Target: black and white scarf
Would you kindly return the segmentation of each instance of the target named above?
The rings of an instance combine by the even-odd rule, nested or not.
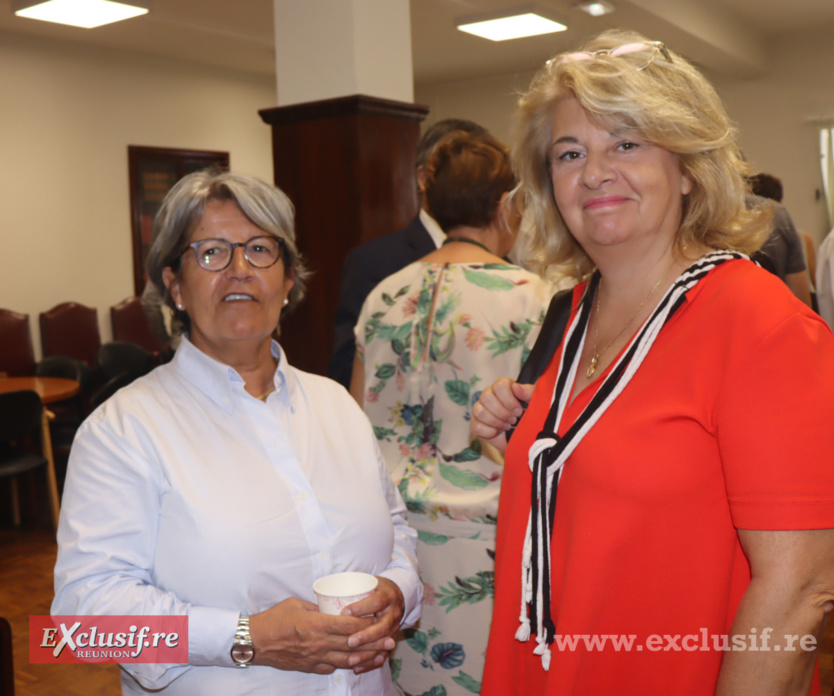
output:
[[[737,252],[718,251],[707,254],[687,268],[670,287],[653,312],[622,353],[589,403],[563,437],[558,437],[557,432],[571,393],[600,276],[595,273],[585,290],[579,310],[567,330],[550,409],[543,428],[529,450],[529,465],[533,474],[531,505],[522,557],[522,591],[520,625],[515,637],[522,642],[529,641],[531,626],[535,626],[537,643],[533,653],[541,656],[544,669],[549,669],[551,655],[550,646],[555,636],[555,627],[551,617],[550,584],[550,546],[558,482],[565,462],[582,439],[626,386],[642,363],[664,325],[684,302],[687,292],[714,268],[728,260],[748,257]]]

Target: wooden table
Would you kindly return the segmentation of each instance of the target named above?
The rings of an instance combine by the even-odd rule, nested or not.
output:
[[[80,390],[80,385],[77,381],[63,378],[27,376],[28,377],[8,377],[0,378],[0,393],[22,390],[29,390],[36,391],[40,396],[42,403],[46,404],[69,398],[76,395]]]
[[[8,377],[0,378],[0,393],[23,390],[29,390],[37,392],[43,404],[47,404],[69,398],[76,395],[80,390],[80,383],[70,379],[50,377]],[[41,439],[43,455],[47,460],[47,481],[54,528],[57,529],[59,514],[59,499],[52,446],[49,425],[49,413],[45,407],[42,412]]]

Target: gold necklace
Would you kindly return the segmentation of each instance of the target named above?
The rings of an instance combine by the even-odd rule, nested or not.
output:
[[[265,402],[270,394],[274,392],[275,390],[274,386],[270,388],[266,391],[266,392],[256,398],[261,401]]]
[[[646,303],[667,275],[671,267],[667,270],[655,284],[640,304],[635,312],[614,338],[601,349],[597,350],[598,342],[598,334],[602,284],[603,281],[601,277],[597,293],[594,346],[593,352],[590,364],[586,372],[587,378],[592,378],[595,373],[601,357],[623,334],[635,320]]]

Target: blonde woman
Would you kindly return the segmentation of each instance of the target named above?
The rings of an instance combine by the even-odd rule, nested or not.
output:
[[[583,280],[574,292],[574,308],[563,342],[535,387],[504,378],[485,391],[473,411],[473,430],[499,449],[507,446],[506,434],[529,402],[507,448],[496,545],[496,604],[482,694],[664,696],[808,694],[814,681],[814,642],[834,601],[834,336],[779,280],[747,260],[768,232],[761,212],[745,210],[743,168],[733,128],[714,89],[691,64],[663,44],[632,33],[609,32],[590,40],[580,51],[555,56],[539,73],[520,102],[516,160],[522,187],[537,216],[535,244],[543,265],[564,268]]]

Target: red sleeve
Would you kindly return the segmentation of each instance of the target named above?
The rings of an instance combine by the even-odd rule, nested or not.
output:
[[[717,435],[734,525],[741,529],[773,530],[834,528],[834,338],[822,321],[808,313],[793,313],[746,343],[744,351],[728,350],[729,363],[716,412]]]

